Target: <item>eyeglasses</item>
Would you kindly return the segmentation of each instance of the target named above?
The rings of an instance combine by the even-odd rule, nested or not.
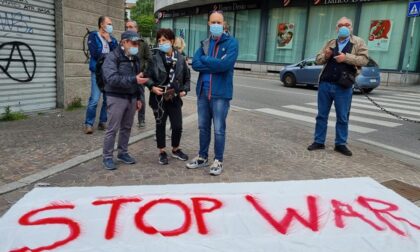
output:
[[[351,27],[351,24],[349,23],[345,23],[343,24],[338,24],[337,27],[340,28],[344,26],[349,27]]]

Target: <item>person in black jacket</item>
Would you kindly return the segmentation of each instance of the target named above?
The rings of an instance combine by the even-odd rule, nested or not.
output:
[[[156,123],[156,130],[157,148],[160,150],[159,155],[159,163],[163,165],[168,164],[168,157],[165,150],[166,144],[166,121],[169,116],[172,129],[172,134],[171,138],[172,144],[172,157],[176,158],[183,161],[188,160],[188,156],[179,148],[182,131],[182,101],[181,97],[184,97],[190,89],[190,73],[184,57],[173,46],[175,40],[175,36],[172,30],[168,29],[160,29],[157,33],[156,40],[159,45],[159,50],[154,51],[152,59],[152,63],[148,69],[147,76],[150,78],[146,85],[150,90],[149,104],[153,110]]]
[[[133,164],[137,161],[128,154],[128,143],[136,110],[140,109],[142,105],[140,100],[143,90],[139,85],[146,82],[148,78],[142,78],[144,73],[140,73],[140,59],[137,57],[139,36],[134,31],[125,31],[121,36],[120,48],[118,47],[106,57],[102,67],[103,76],[105,83],[105,92],[108,99],[107,107],[108,125],[104,140],[103,155],[103,164],[105,169],[112,170],[117,169],[113,160],[113,153],[116,135],[119,130],[118,148],[118,152],[117,159],[127,164]]]

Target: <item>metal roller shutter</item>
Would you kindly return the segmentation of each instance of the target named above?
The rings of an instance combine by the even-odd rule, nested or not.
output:
[[[54,0],[20,0],[10,1],[0,0],[0,113],[3,113],[5,107],[10,106],[13,111],[25,111],[25,112],[51,109],[56,107],[56,56],[55,29]]]

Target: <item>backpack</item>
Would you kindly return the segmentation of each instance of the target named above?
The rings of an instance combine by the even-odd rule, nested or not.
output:
[[[103,77],[103,75],[102,66],[104,62],[107,55],[106,54],[102,54],[98,60],[97,60],[96,64],[95,73],[97,86],[98,86],[101,92],[104,92],[105,90],[105,81]]]
[[[95,74],[97,86],[98,86],[101,92],[104,92],[105,90],[105,80],[103,77],[103,71],[102,66],[107,56],[110,53],[106,54],[102,54],[99,58],[96,63]],[[117,63],[117,69],[119,66],[120,62],[119,57],[116,57]],[[116,50],[109,52],[112,53]]]

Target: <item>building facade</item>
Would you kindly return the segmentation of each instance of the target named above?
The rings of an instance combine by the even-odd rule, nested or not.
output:
[[[239,40],[239,54],[237,68],[259,72],[278,72],[282,66],[315,56],[326,41],[336,37],[335,24],[340,17],[345,16],[353,20],[354,33],[364,39],[368,45],[370,57],[377,61],[382,71],[382,82],[405,84],[420,84],[420,22],[414,23],[415,18],[407,17],[409,0],[261,0],[239,1],[209,1],[155,0],[155,11],[161,27],[173,28],[177,36],[183,36],[187,44],[186,52],[191,57],[199,45],[200,41],[208,35],[207,19],[210,12],[214,10],[221,10],[230,27],[230,34]]]
[[[14,111],[22,111],[27,112],[66,107],[74,98],[80,98],[86,103],[90,92],[90,74],[85,53],[87,47],[84,38],[88,30],[97,30],[97,23],[99,16],[106,15],[112,17],[115,35],[118,39],[124,28],[124,0],[94,0],[90,1],[76,0],[9,0],[0,2],[0,114],[8,106]]]

